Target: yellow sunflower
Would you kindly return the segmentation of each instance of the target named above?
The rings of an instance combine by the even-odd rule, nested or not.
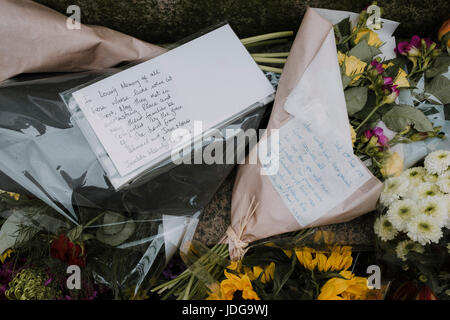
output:
[[[322,286],[321,291],[317,299],[320,300],[362,300],[366,298],[369,289],[367,285],[367,279],[363,277],[358,277],[353,274],[349,271],[341,271],[340,275],[346,279],[336,277],[330,279]]]
[[[206,300],[260,300],[257,294],[253,289],[252,283],[248,274],[242,274],[238,275],[228,272],[224,269],[224,273],[227,278],[220,283],[220,288],[219,293],[211,293]]]
[[[274,279],[275,266],[275,262],[271,262],[268,266],[264,267],[261,267],[257,266],[253,267],[253,275],[255,279],[258,279],[262,273],[261,279],[260,279],[263,284],[269,282]]]
[[[297,258],[302,265],[307,269],[312,270],[316,269],[321,272],[334,271],[346,270],[351,266],[353,261],[352,256],[351,247],[347,246],[335,246],[328,252],[322,251],[318,251],[314,249],[308,247],[304,247],[300,249],[295,250]]]

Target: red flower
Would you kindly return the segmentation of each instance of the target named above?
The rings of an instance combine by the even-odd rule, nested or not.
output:
[[[431,288],[427,286],[423,286],[418,293],[416,297],[416,300],[438,300],[435,293],[431,290]]]
[[[395,292],[392,297],[392,300],[413,300],[417,294],[418,290],[418,289],[415,283],[411,281],[410,281],[403,283]]]
[[[81,246],[70,241],[68,237],[64,234],[60,234],[59,237],[54,240],[51,245],[51,256],[64,262],[70,265],[77,265],[83,268],[86,264],[86,257],[83,250],[82,246]]]

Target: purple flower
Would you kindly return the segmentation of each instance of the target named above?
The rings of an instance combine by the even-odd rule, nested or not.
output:
[[[409,42],[405,41],[398,43],[396,48],[394,50],[396,54],[407,55],[407,54],[411,48],[411,46]]]
[[[381,74],[384,72],[384,69],[381,63],[376,60],[373,60],[371,63],[372,67],[374,67],[380,75]]]
[[[364,132],[364,136],[368,139],[373,138],[371,137],[376,136],[378,140],[378,144],[382,146],[387,146],[389,141],[389,140],[384,134],[384,132],[382,128],[380,127],[375,127],[375,128],[371,130],[367,130]]]
[[[49,279],[44,282],[44,286],[48,286],[53,280],[53,279],[51,276]]]
[[[416,47],[414,48],[420,49],[421,45],[421,38],[419,36],[415,35],[411,38],[410,42],[411,46]]]
[[[428,48],[435,42],[428,37],[426,38],[424,38],[425,44],[426,42],[427,48]]]
[[[366,130],[364,133],[365,138],[369,139],[368,140],[374,135],[373,131],[369,129],[370,130]]]
[[[186,267],[182,260],[178,257],[174,257],[169,263],[166,268],[162,273],[165,279],[171,280],[174,279],[186,269]]]
[[[383,77],[383,88],[392,86],[393,84],[393,78],[391,77]]]
[[[428,49],[434,42],[429,38],[425,38],[421,39],[418,35],[414,35],[408,43],[408,41],[404,41],[397,44],[397,47],[393,50],[398,54],[399,54],[411,57],[415,57],[420,56],[420,49],[422,46],[422,41],[423,39]]]

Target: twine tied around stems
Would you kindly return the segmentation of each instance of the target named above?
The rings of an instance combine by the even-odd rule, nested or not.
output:
[[[239,221],[238,229],[236,230],[231,226],[229,226],[226,232],[226,236],[223,242],[229,242],[230,246],[230,258],[234,261],[242,259],[248,249],[248,243],[242,240],[243,234],[246,227],[248,223],[251,219],[255,213],[258,207],[259,203],[256,203],[254,195],[253,196],[246,214],[241,217]]]

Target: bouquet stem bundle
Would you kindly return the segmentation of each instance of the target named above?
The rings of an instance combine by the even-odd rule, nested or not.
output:
[[[160,285],[152,289],[151,292],[156,292],[161,295],[161,294],[165,293],[161,298],[162,300],[166,300],[173,295],[177,297],[177,300],[189,300],[199,296],[206,296],[207,283],[213,280],[217,280],[222,276],[224,267],[216,260],[229,259],[229,250],[227,244],[216,244],[208,253],[201,256],[192,266],[193,267],[187,269],[176,278]],[[203,277],[206,272],[207,277]]]
[[[293,31],[282,31],[284,32],[279,32],[260,35],[247,38],[241,39],[241,41],[244,45],[247,48],[287,43],[288,39],[287,38],[293,35]],[[282,68],[275,67],[262,64],[262,63],[275,64],[279,64],[283,65],[287,60],[288,52],[277,52],[273,53],[255,53],[251,55],[263,71],[278,73],[282,73]]]

